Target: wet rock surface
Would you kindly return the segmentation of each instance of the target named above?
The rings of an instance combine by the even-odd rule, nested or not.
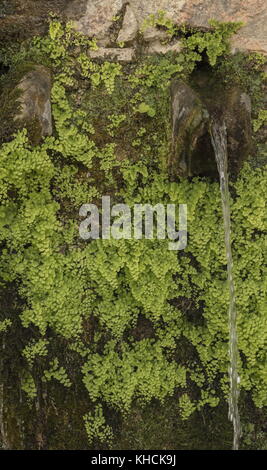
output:
[[[171,158],[169,164],[170,176],[173,180],[178,176],[204,176],[217,177],[217,170],[214,152],[211,142],[210,133],[210,126],[212,121],[225,122],[227,130],[228,154],[228,164],[230,173],[233,177],[239,173],[244,161],[248,159],[253,148],[252,141],[251,99],[243,90],[236,87],[224,87],[217,84],[212,79],[201,72],[192,88],[181,81],[173,81],[171,88],[172,112],[172,149]]]
[[[136,58],[135,40],[143,38],[142,54],[165,54],[169,52],[179,53],[183,48],[178,39],[169,42],[166,31],[153,27],[142,29],[144,22],[150,15],[162,10],[166,12],[166,16],[177,24],[186,24],[199,28],[208,28],[210,17],[222,21],[242,21],[246,24],[232,40],[232,50],[259,50],[267,53],[266,15],[267,11],[265,0],[249,0],[245,3],[240,0],[217,2],[210,0],[89,0],[23,0],[10,0],[10,2],[3,1],[0,13],[0,37],[5,35],[5,31],[9,32],[14,39],[21,35],[43,34],[47,28],[49,13],[54,13],[60,17],[73,21],[76,29],[89,36],[97,38],[100,47],[96,50],[91,50],[87,53],[92,59],[113,60],[123,63],[133,62]],[[231,172],[236,174],[251,151],[251,113],[249,97],[240,90],[234,89],[225,90],[200,72],[201,78],[190,88],[181,82],[172,85],[173,148],[169,164],[172,177],[183,174],[188,176],[197,174],[214,175],[216,171],[213,152],[210,140],[208,114],[225,120],[228,131],[228,149]],[[20,120],[29,121],[34,115],[40,127],[40,136],[50,135],[52,131],[50,101],[48,97],[50,79],[44,69],[36,68],[31,77],[27,76],[21,83],[20,87],[23,92]],[[125,47],[117,47],[120,42]]]
[[[15,116],[15,120],[23,126],[29,127],[33,122],[35,125],[35,131],[34,140],[36,144],[43,137],[52,135],[52,124],[51,101],[51,78],[50,71],[46,68],[42,66],[36,66],[34,69],[26,74],[19,83],[17,87],[20,92],[20,96],[18,100],[20,105],[19,113]]]
[[[251,101],[249,96],[240,89],[232,88],[224,94],[225,99],[222,112],[224,121],[225,121],[228,135],[228,149],[229,169],[231,173],[236,175],[240,170],[244,161],[248,159],[253,148],[252,139]]]
[[[232,175],[236,175],[241,168],[244,161],[247,160],[253,148],[252,141],[252,128],[251,101],[249,96],[240,88],[229,84],[225,86],[216,79],[210,71],[204,69],[197,71],[193,77],[192,84],[194,88],[197,92],[213,120],[221,121],[225,121],[227,130],[228,150],[229,170]],[[210,146],[210,142],[206,143],[206,148]]]
[[[171,86],[172,112],[172,150],[169,165],[170,175],[173,180],[180,176],[192,176],[192,156],[199,139],[204,133],[205,127],[208,123],[209,115],[195,91],[186,84],[181,81],[174,80]]]
[[[64,13],[70,0],[9,0],[4,2],[0,6],[0,41],[9,42],[26,39],[35,35],[44,34],[47,30],[49,18],[49,14],[53,13],[60,16],[64,16]]]

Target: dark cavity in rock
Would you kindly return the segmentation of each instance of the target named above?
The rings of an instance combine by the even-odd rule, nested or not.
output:
[[[190,86],[179,80],[173,80],[171,87],[172,115],[172,149],[169,164],[170,178],[175,179],[181,176],[189,177],[196,176],[206,176],[217,179],[218,175],[214,152],[211,142],[210,133],[210,125],[211,121],[225,122],[227,127],[228,149],[228,164],[231,177],[236,177],[244,162],[251,154],[252,146],[251,99],[245,92],[235,86],[225,86],[217,81],[217,77],[207,68],[198,69],[193,76]]]

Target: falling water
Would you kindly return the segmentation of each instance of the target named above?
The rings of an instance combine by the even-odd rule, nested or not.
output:
[[[240,419],[238,407],[239,387],[240,380],[238,374],[238,348],[237,325],[237,319],[235,291],[233,272],[233,260],[231,242],[231,229],[230,206],[230,195],[229,190],[228,167],[227,138],[226,123],[221,124],[213,122],[211,128],[211,138],[215,153],[219,173],[224,223],[226,253],[227,257],[227,265],[229,292],[230,296],[229,309],[229,354],[230,360],[229,375],[230,383],[229,406],[229,419],[232,421],[234,430],[233,449],[238,450],[241,433]]]
[[[6,432],[5,428],[4,415],[4,392],[3,371],[3,352],[5,348],[5,342],[3,338],[2,339],[1,343],[2,341],[1,350],[2,348],[0,359],[0,440],[1,448],[4,449],[8,449],[8,441]]]

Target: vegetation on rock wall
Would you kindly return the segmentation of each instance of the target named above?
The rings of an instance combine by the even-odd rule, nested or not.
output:
[[[84,414],[84,424],[90,443],[95,439],[110,445],[112,433],[108,410],[127,415],[134,406],[175,397],[181,418],[185,419],[207,405],[214,407],[228,398],[228,293],[219,182],[201,178],[169,182],[165,163],[169,148],[169,83],[173,76],[188,79],[205,48],[212,66],[227,49],[227,37],[237,27],[216,25],[214,33],[192,32],[185,41],[185,51],[180,54],[147,58],[138,63],[125,66],[110,62],[94,61],[87,56],[88,48],[97,47],[94,42],[53,20],[48,37],[34,39],[16,51],[5,51],[5,59],[11,73],[27,61],[46,63],[53,71],[52,103],[55,133],[36,146],[30,144],[26,130],[21,130],[9,141],[2,144],[0,151],[0,188],[1,288],[16,291],[16,308],[1,312],[0,334],[8,341],[18,329],[22,330],[20,365],[21,388],[31,407],[44,388],[54,381],[70,390],[82,381],[87,391],[88,409]],[[265,249],[266,214],[265,197],[267,178],[266,167],[253,168],[247,164],[232,189],[233,248],[239,321],[239,364],[242,390],[250,393],[257,407],[267,407],[267,364],[266,349],[267,337]],[[79,237],[79,206],[88,202],[100,203],[102,195],[110,195],[113,202],[125,202],[131,207],[136,203],[188,203],[189,244],[184,252],[169,252],[167,240],[99,240],[84,242]],[[230,68],[230,59],[216,64]]]

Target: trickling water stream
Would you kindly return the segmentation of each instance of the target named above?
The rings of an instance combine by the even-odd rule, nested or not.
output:
[[[8,449],[9,445],[5,427],[4,414],[4,392],[3,371],[3,352],[5,348],[5,342],[3,337],[1,343],[0,367],[0,448],[3,449]]]
[[[212,144],[214,148],[220,179],[220,183],[222,203],[224,223],[226,253],[227,257],[227,265],[229,292],[230,296],[229,309],[229,351],[230,361],[229,374],[230,384],[229,407],[229,418],[233,423],[234,432],[233,449],[238,451],[241,432],[240,418],[238,406],[239,390],[238,361],[238,348],[237,325],[237,317],[234,280],[233,273],[233,260],[231,242],[231,229],[230,206],[229,180],[228,175],[227,133],[225,122],[221,124],[213,122],[211,126],[211,134]]]

